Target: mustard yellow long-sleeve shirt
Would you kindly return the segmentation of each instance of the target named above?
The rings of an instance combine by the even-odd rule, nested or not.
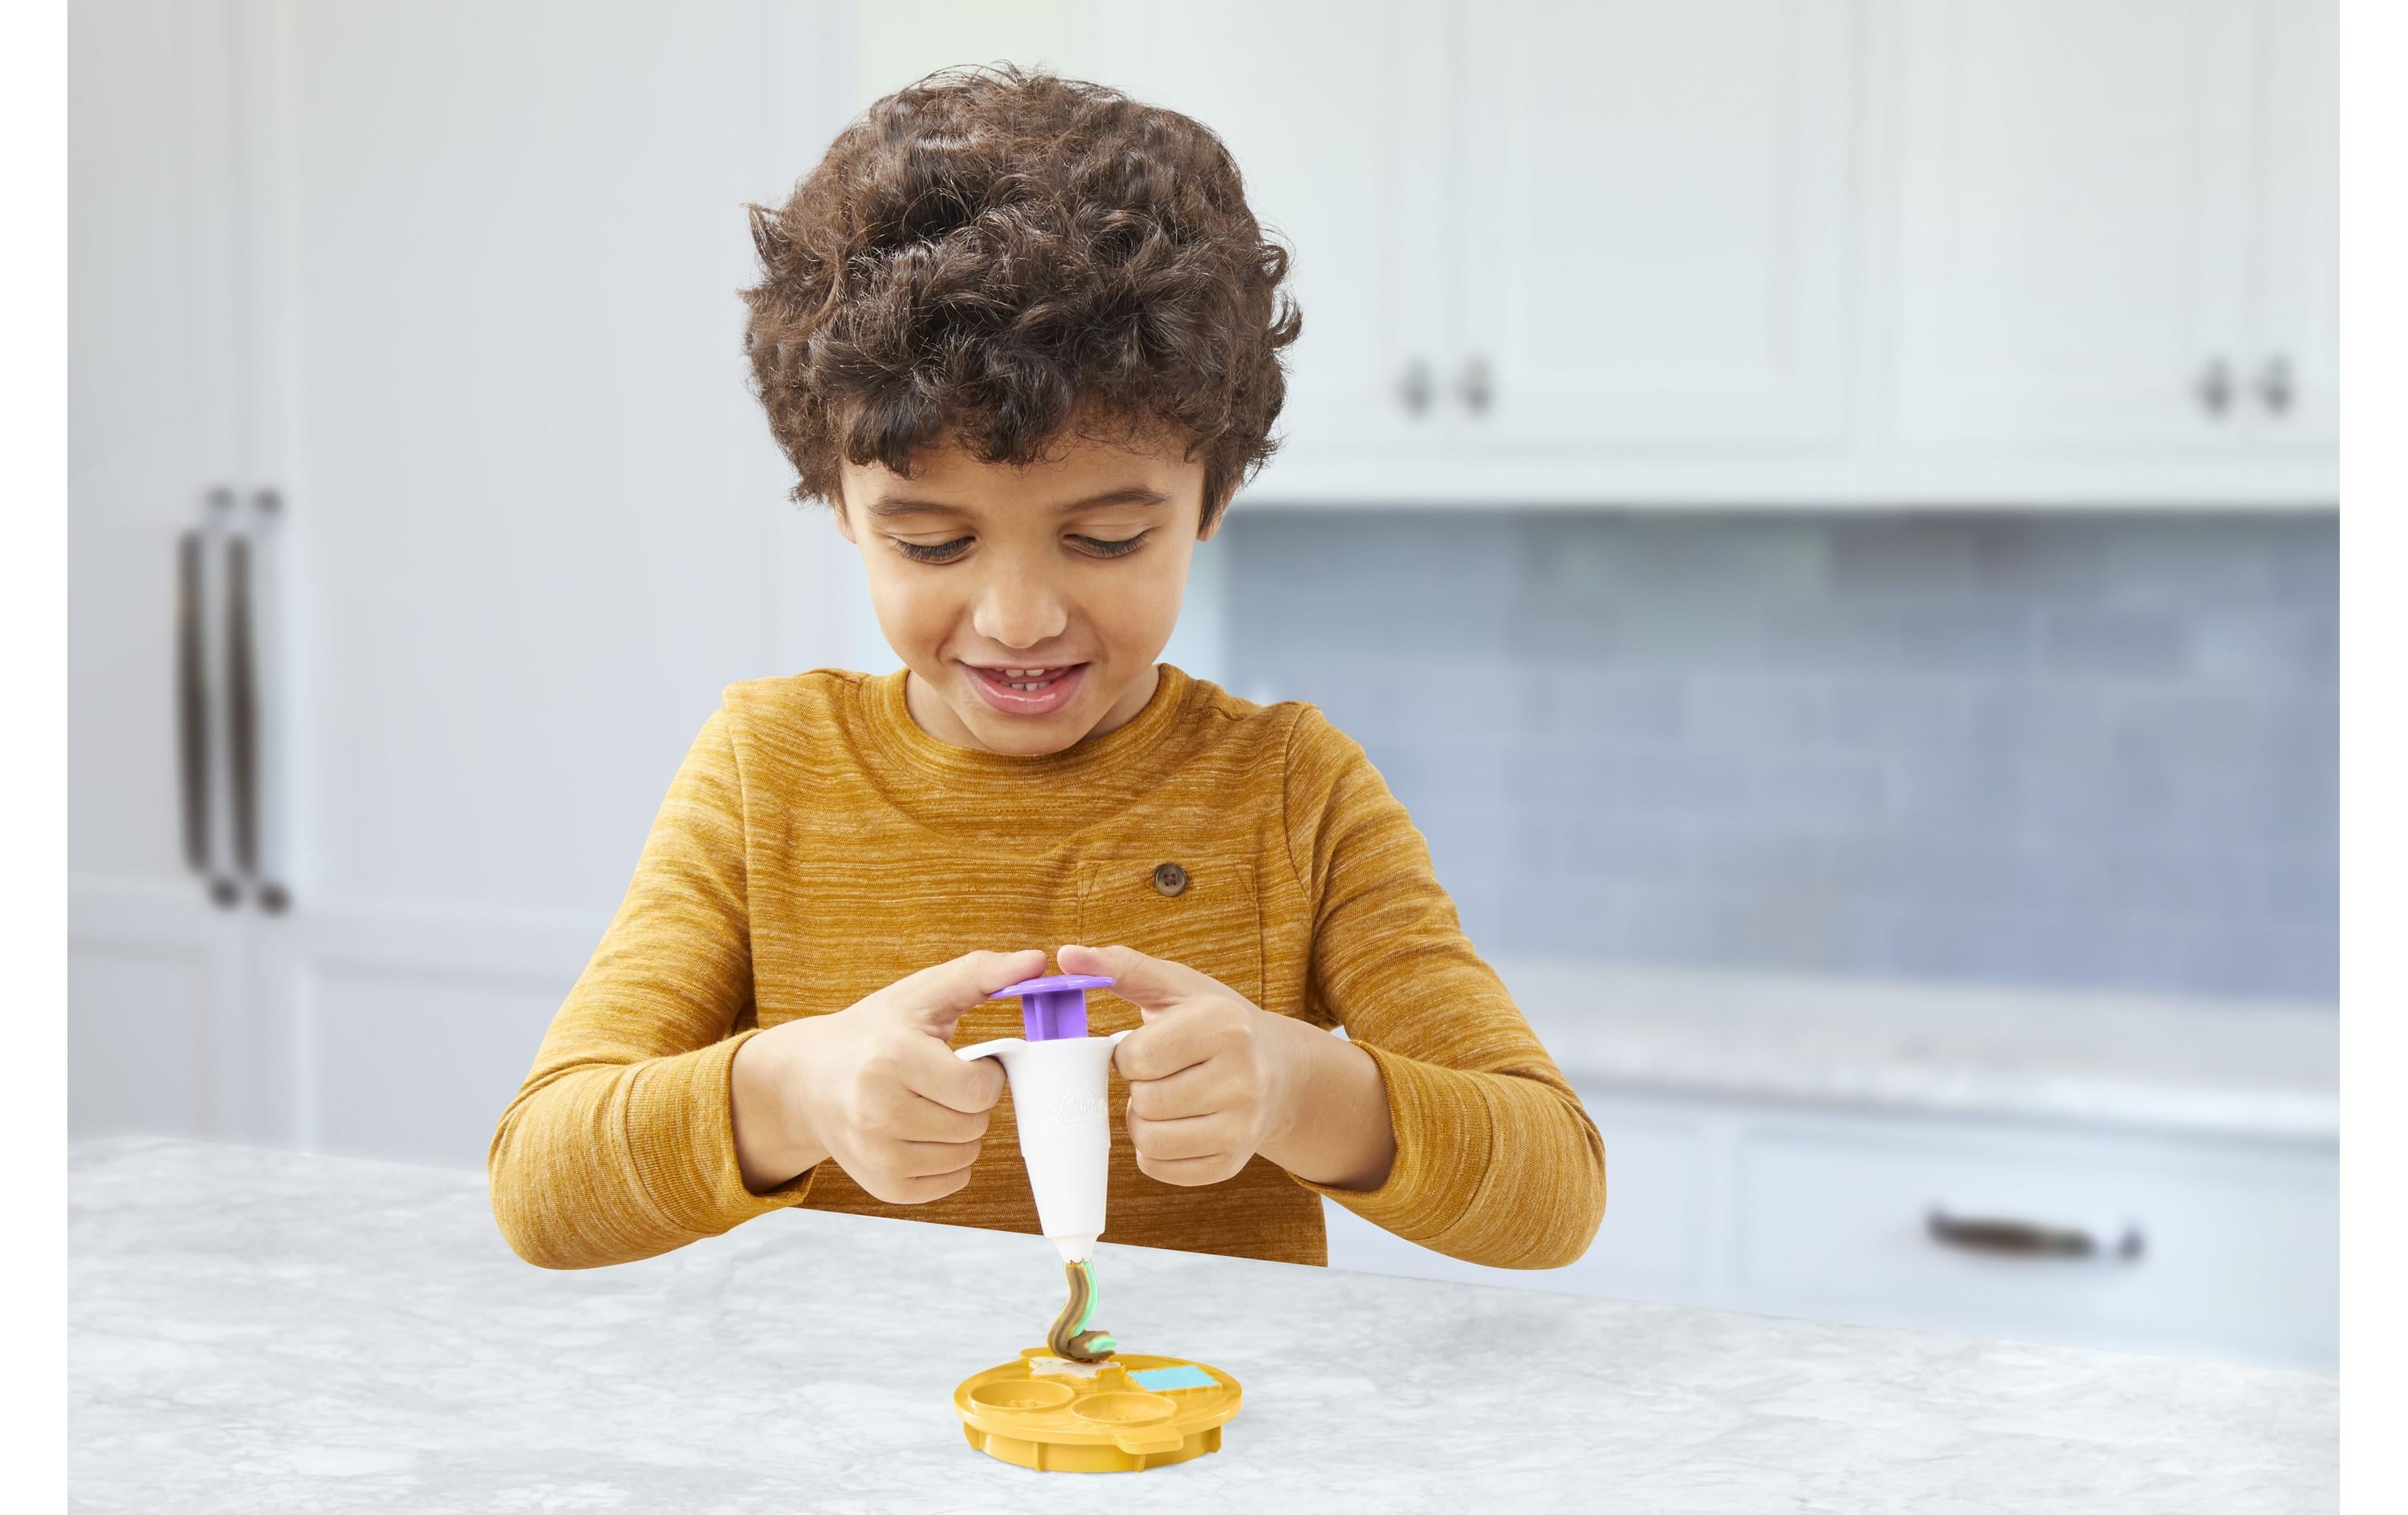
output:
[[[582,1268],[656,1254],[782,1208],[829,1209],[1038,1234],[1039,1228],[1006,1092],[967,1186],[938,1202],[902,1207],[870,1197],[830,1159],[772,1193],[747,1190],[730,1128],[729,1069],[737,1047],[761,1027],[841,1009],[913,971],[974,950],[1122,944],[1202,970],[1268,1011],[1346,1031],[1382,1072],[1396,1138],[1394,1165],[1377,1189],[1354,1193],[1303,1181],[1258,1155],[1222,1183],[1182,1188],[1140,1173],[1123,1123],[1127,1087],[1113,1078],[1107,1241],[1324,1265],[1323,1193],[1394,1234],[1455,1258],[1514,1268],[1561,1266],[1584,1252],[1603,1216],[1605,1175],[1601,1136],[1502,984],[1467,941],[1420,836],[1361,749],[1307,704],[1254,705],[1166,665],[1150,703],[1127,724],[1055,754],[1021,758],[950,745],[921,732],[906,711],[903,671],[879,676],[829,670],[730,686],[671,784],[618,914],[553,1022],[488,1154],[494,1212],[513,1250],[543,1265]],[[1021,1034],[1017,1001],[993,1001],[964,1015],[953,1046]],[[1136,1007],[1101,991],[1090,995],[1091,1034],[1138,1026]],[[1165,894],[1154,873],[1167,861],[1185,870],[1185,889]]]

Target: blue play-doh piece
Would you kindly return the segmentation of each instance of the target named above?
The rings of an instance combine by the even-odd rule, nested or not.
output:
[[[1214,1387],[1216,1380],[1210,1375],[1191,1364],[1133,1371],[1128,1377],[1142,1389],[1152,1392],[1172,1390]]]

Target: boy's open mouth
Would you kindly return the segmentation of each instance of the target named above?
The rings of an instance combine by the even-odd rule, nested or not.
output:
[[[1088,665],[1082,663],[1041,666],[993,667],[965,664],[973,683],[991,707],[1008,713],[1026,715],[1049,713],[1066,704],[1081,683]]]

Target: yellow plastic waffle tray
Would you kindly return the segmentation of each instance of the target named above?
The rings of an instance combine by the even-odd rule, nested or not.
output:
[[[1243,1392],[1236,1380],[1216,1368],[1174,1357],[1123,1352],[1096,1365],[1067,1363],[1044,1346],[1025,1350],[1018,1361],[979,1372],[955,1387],[953,1403],[970,1446],[1002,1461],[1040,1471],[1134,1471],[1189,1460],[1220,1450],[1223,1425],[1238,1414]]]

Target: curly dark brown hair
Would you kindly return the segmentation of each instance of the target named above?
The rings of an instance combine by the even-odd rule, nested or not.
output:
[[[743,292],[752,386],[799,479],[791,497],[841,505],[839,463],[880,464],[908,478],[917,450],[944,435],[982,463],[1021,466],[1043,460],[1064,436],[1117,443],[1167,435],[1204,463],[1204,526],[1278,447],[1268,431],[1283,406],[1286,380],[1279,355],[1302,328],[1292,296],[1280,290],[1291,253],[1266,236],[1246,203],[1240,170],[1219,137],[1197,121],[1100,85],[1005,65],[942,69],[879,100],[847,125],[781,207],[747,205],[763,277]]]

